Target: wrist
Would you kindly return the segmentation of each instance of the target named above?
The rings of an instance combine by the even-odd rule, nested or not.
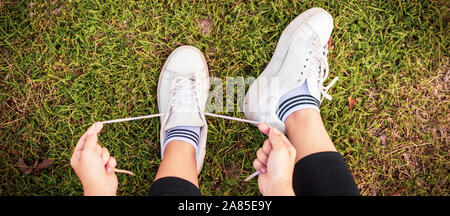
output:
[[[285,188],[285,190],[283,190],[277,195],[280,196],[295,196],[295,195],[294,191],[292,187],[287,187],[289,188]]]
[[[272,190],[266,191],[268,192],[263,195],[267,196],[295,196],[295,194],[292,187],[288,187],[284,188],[279,188]]]
[[[104,188],[97,188],[99,187],[93,188],[87,188],[83,187],[84,192],[84,196],[116,196],[116,192],[117,191]]]

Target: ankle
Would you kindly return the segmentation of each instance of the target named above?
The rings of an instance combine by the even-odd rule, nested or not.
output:
[[[161,178],[168,177],[176,177],[187,180],[192,183],[198,187],[197,166],[196,158],[195,153],[195,148],[190,144],[186,142],[182,141],[175,140],[167,143],[163,158],[157,173],[156,172],[155,181]]]
[[[292,113],[286,118],[285,122],[286,126],[289,124],[293,124],[291,123],[297,124],[300,122],[298,121],[306,120],[310,118],[315,118],[320,117],[320,114],[318,110],[314,108],[306,108],[304,109],[298,110]]]
[[[194,146],[189,143],[182,141],[177,140],[173,140],[173,141],[168,142],[165,147],[164,153],[164,157],[163,159],[169,158],[173,158],[182,159],[184,160],[188,158],[192,158],[196,161],[196,150]]]
[[[290,134],[288,132],[290,128],[292,132],[293,131],[297,131],[300,125],[319,119],[321,120],[320,114],[318,110],[313,108],[308,108],[304,109],[301,109],[296,111],[292,113],[288,116],[287,117],[284,123],[285,123],[286,130],[286,134]]]

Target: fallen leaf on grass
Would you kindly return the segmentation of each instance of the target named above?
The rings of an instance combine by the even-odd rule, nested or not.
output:
[[[34,165],[30,166],[27,165],[22,157],[20,157],[18,162],[19,168],[19,169],[22,173],[27,174],[39,175],[42,170],[49,167],[54,161],[55,160],[48,159],[44,159],[40,162],[39,163],[39,159],[34,161]]]
[[[381,144],[381,145],[385,145],[386,143],[387,136],[384,134],[382,134],[382,135],[378,137]]]
[[[211,20],[207,19],[203,19],[199,21],[198,20],[198,24],[203,35],[204,34],[205,36],[209,36],[211,32],[212,28],[211,30]]]
[[[330,51],[334,50],[334,45],[332,43],[332,37],[331,35],[328,41],[328,47]]]
[[[54,160],[48,159],[43,159],[42,162],[37,165],[37,169],[39,170],[47,168],[52,164]]]
[[[350,97],[348,97],[348,100],[350,111],[355,104],[356,102],[356,100],[355,100]]]
[[[32,172],[33,168],[34,167],[28,167],[28,166],[24,161],[22,157],[20,157],[18,162],[19,166],[19,170],[25,174],[30,174]]]

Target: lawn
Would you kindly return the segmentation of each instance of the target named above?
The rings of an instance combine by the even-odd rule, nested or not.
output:
[[[363,195],[450,195],[449,174],[449,97],[450,93],[449,36],[449,1],[392,1],[286,1],[88,1],[66,0],[28,1],[0,0],[0,195],[82,195],[81,184],[68,162],[77,140],[92,123],[105,120],[158,113],[156,94],[157,82],[161,68],[171,51],[181,45],[191,45],[200,49],[207,59],[210,75],[224,80],[228,77],[257,77],[268,63],[283,30],[291,20],[310,7],[322,7],[335,17],[329,56],[330,77],[339,76],[339,80],[330,92],[334,99],[321,104],[321,113],[326,127],[339,152],[343,155]],[[252,162],[265,137],[255,127],[244,123],[208,117],[209,132],[205,164],[199,178],[201,192],[205,195],[259,195],[256,179],[248,183],[242,181],[253,171]],[[135,177],[118,173],[120,195],[147,195],[160,162],[159,143],[159,118],[149,119],[106,125],[99,138],[100,144],[108,148],[118,163],[118,168],[127,169],[136,173]],[[243,113],[236,111],[221,114],[243,118]],[[349,99],[356,101],[350,109]]]

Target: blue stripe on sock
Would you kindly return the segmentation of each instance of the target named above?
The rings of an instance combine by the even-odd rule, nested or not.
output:
[[[283,107],[279,107],[278,114],[283,113],[284,111],[290,107],[291,107],[292,104],[305,101],[309,101],[314,103],[314,105],[318,106],[315,102],[315,101],[309,98],[302,98],[304,99],[299,99],[291,100],[291,102],[290,102],[282,108]]]
[[[166,135],[166,137],[170,137],[179,135],[179,134],[192,137],[194,139],[198,141],[198,138],[197,137],[192,135],[193,134],[183,132],[179,131],[181,132],[176,132]]]
[[[193,131],[185,129],[170,129],[168,130],[166,135],[168,136],[174,133],[181,132],[186,132],[194,136],[197,140],[199,139],[199,135]]]
[[[285,105],[286,104],[295,99],[308,99],[314,101],[318,107],[320,104],[320,103],[317,99],[312,96],[308,94],[303,94],[301,95],[297,95],[290,98],[284,101],[279,105],[279,109],[278,110],[282,109]]]
[[[281,114],[279,113],[284,113],[286,110],[286,108],[291,107],[292,104],[295,103],[302,101],[310,101],[316,103],[312,105],[314,105],[319,106],[320,104],[318,100],[313,97],[309,95],[299,95],[290,98],[286,100],[278,107],[278,111],[277,112],[279,116]]]
[[[191,137],[193,136],[187,136],[183,134],[178,134],[178,133],[176,134],[172,134],[171,136],[167,136],[165,140],[165,144],[167,141],[168,140],[172,138],[181,137],[188,139],[192,141],[198,146],[198,140],[193,138]]]
[[[317,107],[317,104],[312,102],[305,102],[300,101],[300,102],[292,104],[292,105],[286,107],[286,109],[278,115],[278,116],[281,121],[286,113],[287,112],[291,109],[297,106],[302,105],[308,104],[312,105],[316,105]]]

